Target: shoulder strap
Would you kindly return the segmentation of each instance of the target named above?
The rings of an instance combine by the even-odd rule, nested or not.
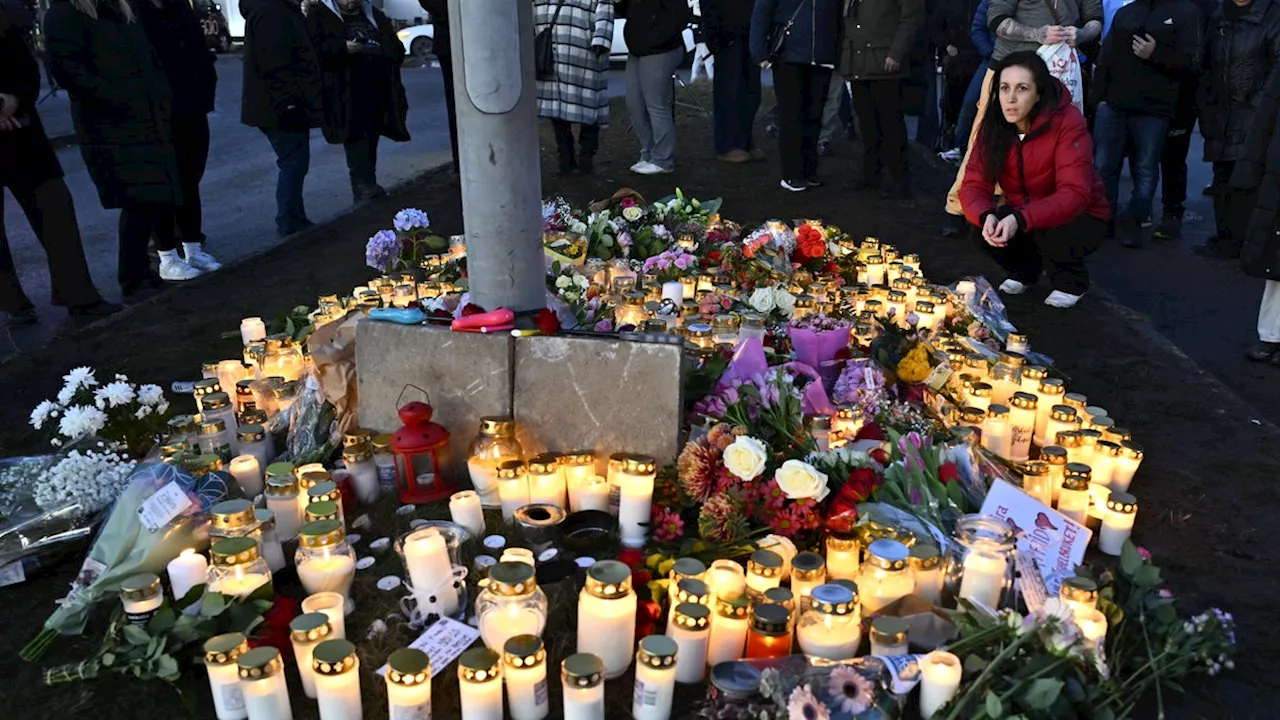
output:
[[[795,19],[798,15],[799,11],[803,8],[807,0],[800,0],[796,8],[791,15],[786,24],[788,28],[794,24]]]
[[[1055,0],[1043,0],[1051,15],[1054,21],[1055,25],[1062,25],[1062,21],[1061,16],[1054,4]]]
[[[564,6],[563,0],[557,3],[555,11],[549,27],[553,28],[557,24],[559,15]]]

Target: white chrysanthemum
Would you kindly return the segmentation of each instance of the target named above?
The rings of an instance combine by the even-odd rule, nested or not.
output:
[[[134,414],[137,419],[141,420],[147,417],[152,411],[151,407],[142,404]]]
[[[136,394],[132,385],[126,382],[116,381],[96,390],[94,394],[96,406],[101,409],[106,405],[113,408],[128,404],[135,399]]]
[[[572,282],[580,288],[585,289],[589,287],[589,282],[585,276],[581,275],[575,275]]]
[[[36,430],[41,429],[45,422],[47,422],[55,411],[57,407],[53,402],[46,400],[40,403],[32,412],[30,416],[30,423]]]
[[[72,388],[72,392],[81,387],[92,387],[98,384],[94,375],[94,370],[89,367],[85,366],[74,369],[68,374],[63,377],[65,386]]]
[[[69,405],[73,399],[76,392],[79,388],[77,386],[65,385],[59,392],[56,398],[58,405],[65,406]]]
[[[170,406],[168,402],[162,399],[159,404],[155,408],[155,412],[162,415],[166,413]]]
[[[67,409],[59,424],[59,432],[62,436],[74,439],[98,432],[106,425],[107,419],[105,414],[97,408],[90,406],[74,406]]]
[[[164,400],[163,390],[160,386],[153,384],[146,384],[139,387],[138,392],[138,399],[140,403],[151,406],[155,406]]]

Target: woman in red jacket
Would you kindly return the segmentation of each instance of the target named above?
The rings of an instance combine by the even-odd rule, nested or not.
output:
[[[1093,166],[1093,150],[1084,116],[1071,104],[1071,97],[1035,52],[1018,52],[994,64],[991,96],[981,128],[968,162],[959,198],[968,221],[981,229],[982,245],[1009,276],[999,287],[1005,294],[1021,294],[1047,270],[1053,289],[1044,304],[1065,309],[1075,305],[1088,287],[1089,277],[1083,261],[1102,239],[1110,212],[1101,181]],[[1000,186],[1004,205],[997,205],[995,190]]]

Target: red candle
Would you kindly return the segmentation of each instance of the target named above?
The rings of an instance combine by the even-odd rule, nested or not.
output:
[[[785,657],[791,654],[792,636],[790,626],[790,613],[784,605],[770,603],[757,605],[753,611],[750,627],[747,637],[744,657],[749,659],[756,658],[772,658]]]

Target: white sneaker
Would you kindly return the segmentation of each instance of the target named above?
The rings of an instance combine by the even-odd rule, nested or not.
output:
[[[178,256],[174,250],[170,257],[162,252],[159,267],[159,274],[162,280],[171,281],[183,281],[195,279],[203,273]]]
[[[963,150],[958,148],[954,148],[940,153],[941,159],[950,163],[959,163],[963,158]]]
[[[203,251],[201,244],[184,244],[185,261],[192,267],[203,272],[211,272],[220,270],[222,266],[214,257]]]
[[[809,185],[802,181],[792,182],[784,179],[779,182],[780,187],[794,193],[804,192],[809,189]]]
[[[1064,291],[1055,290],[1045,299],[1044,304],[1053,307],[1063,309],[1070,308],[1077,304],[1083,295],[1075,295],[1063,292]]]
[[[1023,283],[1011,278],[1005,280],[998,288],[1000,292],[1009,295],[1017,295],[1022,294],[1027,291],[1027,286]]]
[[[630,171],[639,173],[641,167],[651,164],[647,161],[641,160],[630,166]]]
[[[654,175],[671,173],[672,171],[663,168],[651,162],[641,162],[632,168],[633,172],[643,175]]]

